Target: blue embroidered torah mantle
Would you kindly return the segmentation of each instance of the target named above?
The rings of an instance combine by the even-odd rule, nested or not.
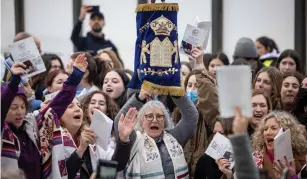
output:
[[[131,81],[128,86],[129,88],[138,89],[143,89],[149,92],[159,95],[184,96],[184,89],[181,80],[181,74],[180,70],[181,66],[179,57],[178,46],[177,15],[179,9],[178,4],[167,4],[163,3],[161,4],[144,4],[138,5],[136,10],[137,14],[136,18],[137,28],[137,37],[135,49],[134,71],[135,71]]]

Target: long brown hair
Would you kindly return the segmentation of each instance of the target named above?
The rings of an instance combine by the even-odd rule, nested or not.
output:
[[[88,109],[90,102],[92,98],[95,94],[99,94],[103,95],[106,100],[106,104],[107,108],[106,114],[110,119],[114,120],[119,111],[119,109],[117,105],[114,100],[110,98],[107,94],[101,91],[93,91],[84,98],[81,102],[81,107],[84,113],[83,122],[86,125],[90,125],[91,121],[88,115]]]
[[[282,85],[283,77],[282,79],[282,74],[279,70],[274,67],[263,67],[256,75],[253,84],[253,89],[255,86],[255,84],[260,73],[267,72],[270,79],[271,84],[272,88],[271,98],[272,104],[273,109],[281,109],[281,98],[280,93]]]
[[[114,65],[113,69],[117,69],[119,70],[123,69],[123,66],[120,61],[116,54],[113,50],[106,49],[104,50],[100,50],[98,54],[97,55],[99,58],[101,54],[104,53],[108,54],[112,60],[112,61]]]
[[[266,100],[267,105],[268,107],[268,111],[272,111],[273,108],[272,105],[271,97],[270,97],[265,93],[263,89],[254,89],[252,95],[252,97],[259,95],[262,95]]]

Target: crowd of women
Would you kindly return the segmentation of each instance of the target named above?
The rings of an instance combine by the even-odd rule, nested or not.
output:
[[[228,58],[224,53],[206,54],[199,48],[193,48],[192,53],[193,58],[188,62],[182,62],[182,79],[184,83],[185,95],[181,97],[165,96],[156,96],[149,91],[129,89],[126,87],[134,72],[124,69],[123,63],[112,50],[101,50],[95,57],[85,52],[73,53],[65,68],[59,56],[52,54],[42,54],[47,71],[31,78],[28,84],[20,86],[21,75],[26,74],[23,63],[14,63],[1,88],[1,120],[2,142],[1,155],[2,177],[35,179],[46,178],[78,178],[87,179],[96,173],[98,159],[113,160],[118,162],[118,178],[193,178],[197,179],[240,178],[281,178],[284,167],[289,169],[289,175],[285,178],[307,178],[306,164],[307,160],[307,79],[300,64],[302,60],[294,50],[286,50],[280,53],[276,43],[268,37],[261,37],[254,42],[247,38],[240,39],[235,48],[233,65],[251,65],[253,77],[252,87],[254,91],[252,97],[253,117],[248,119],[242,115],[237,107],[235,117],[226,119],[219,116],[218,94],[215,77],[217,66],[230,65]],[[229,138],[233,146],[235,161],[234,170],[229,169],[230,162],[223,158],[216,160],[205,154],[206,149],[216,132]],[[96,144],[96,135],[90,126],[95,110],[99,110],[115,122],[107,151]],[[282,161],[274,162],[274,138],[281,129],[290,130],[294,161],[290,161],[286,158]],[[47,101],[44,96],[59,91],[53,99]]]

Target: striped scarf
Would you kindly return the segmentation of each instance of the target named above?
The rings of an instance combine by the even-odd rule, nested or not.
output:
[[[159,150],[154,139],[143,133],[137,132],[137,139],[132,149],[131,154],[132,160],[126,171],[126,179],[139,179],[143,178],[154,179],[158,179],[165,178],[160,154]],[[163,137],[163,141],[165,144],[168,152],[171,158],[173,164],[175,177],[177,179],[189,179],[187,164],[185,159],[183,150],[181,146],[174,137],[164,131]]]

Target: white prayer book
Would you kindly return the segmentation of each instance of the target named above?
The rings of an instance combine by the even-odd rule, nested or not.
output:
[[[26,65],[26,70],[27,74],[26,75],[27,77],[31,77],[46,71],[46,67],[45,66],[42,58],[40,54],[34,41],[33,37],[30,37],[23,40],[18,41],[10,45],[9,46],[10,52],[12,57],[15,62],[21,62]]]
[[[207,46],[210,32],[211,28],[211,22],[208,21],[198,22],[197,26],[194,26],[190,24],[187,24],[185,31],[179,50],[180,53],[186,55],[190,58],[193,58],[191,52],[193,47],[195,47],[199,46],[203,48],[205,50]]]
[[[252,106],[251,102],[252,92],[251,79],[250,77],[251,73],[250,66],[246,65],[236,65],[234,66],[223,66],[217,68],[217,81],[219,100],[219,106],[221,114],[221,117],[225,118],[234,117],[235,115],[235,108],[236,106],[240,107],[243,115],[247,117],[252,117]]]
[[[107,116],[102,112],[98,110],[94,110],[93,118],[91,122],[90,128],[94,131],[97,136],[96,140],[96,144],[103,148],[106,151],[108,148],[109,143],[111,138],[111,134],[113,125],[113,121]]]
[[[274,160],[276,163],[278,159],[279,160],[284,163],[285,161],[284,156],[286,156],[286,157],[289,162],[294,160],[292,149],[291,137],[291,133],[289,129],[284,132],[277,134],[275,138],[274,139]],[[283,131],[282,127],[281,130],[282,131]]]
[[[235,163],[233,153],[232,146],[230,140],[224,136],[219,133],[216,133],[208,147],[205,153],[211,157],[216,160],[223,158],[228,160],[231,164],[228,169],[232,169]]]

